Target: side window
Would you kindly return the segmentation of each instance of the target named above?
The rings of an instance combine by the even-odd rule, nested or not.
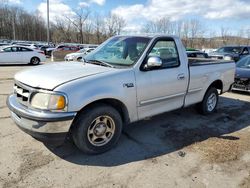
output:
[[[10,47],[3,49],[3,51],[8,52],[12,52],[11,47]]]
[[[244,48],[242,54],[245,55],[249,54],[248,48]]]
[[[70,49],[70,47],[64,47],[63,50],[65,51],[69,51]]]
[[[20,51],[24,52],[33,51],[30,49],[22,47]]]
[[[12,52],[17,52],[18,51],[18,47],[12,47]]]
[[[150,50],[149,56],[156,56],[161,58],[162,62],[162,68],[170,68],[179,66],[179,59],[176,46],[174,41],[170,40],[159,40],[154,46],[151,51]]]
[[[206,58],[205,55],[206,54],[199,53],[198,55],[197,53],[197,58]]]

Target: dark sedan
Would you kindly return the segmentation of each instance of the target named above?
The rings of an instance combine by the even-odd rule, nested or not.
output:
[[[236,66],[235,83],[233,85],[232,90],[235,90],[246,91],[250,93],[250,55],[248,55],[237,62]]]
[[[210,53],[209,56],[214,59],[218,59],[233,60],[236,62],[242,58],[250,54],[250,47],[248,46],[225,46],[220,48],[214,52]]]

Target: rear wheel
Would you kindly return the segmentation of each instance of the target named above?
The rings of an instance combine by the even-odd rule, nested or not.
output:
[[[78,57],[77,60],[78,61],[82,61],[82,57]]]
[[[205,115],[213,113],[216,109],[218,102],[218,92],[216,88],[211,87],[211,88],[208,89],[204,97],[202,102],[197,105],[198,109],[198,110],[201,114]]]
[[[34,65],[38,65],[40,63],[40,59],[37,57],[32,57],[30,61],[30,64]]]
[[[73,140],[76,146],[83,152],[91,154],[95,154],[102,153],[112,148],[118,141],[121,134],[122,128],[122,120],[120,115],[117,110],[110,106],[103,104],[97,105],[91,107],[91,108],[81,112],[76,118],[73,125],[72,134]]]

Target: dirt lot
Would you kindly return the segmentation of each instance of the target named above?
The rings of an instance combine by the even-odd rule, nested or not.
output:
[[[163,114],[125,127],[123,134],[116,148],[104,154],[92,156],[84,155],[69,142],[61,146],[54,146],[42,143],[37,141],[17,128],[11,119],[5,103],[8,94],[12,92],[13,77],[16,72],[30,66],[0,66],[0,187],[6,188],[13,187],[38,187],[42,188],[53,187],[69,187],[73,188],[88,187],[165,187],[223,187],[227,188],[234,187],[250,187],[250,95],[239,93],[227,93],[221,96],[217,112],[209,116],[198,115],[193,107]]]

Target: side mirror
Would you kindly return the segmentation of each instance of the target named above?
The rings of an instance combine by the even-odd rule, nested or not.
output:
[[[245,51],[242,52],[242,55],[248,55],[249,53],[249,52],[245,50]]]
[[[149,57],[145,66],[145,69],[148,69],[160,67],[162,66],[162,61],[159,57],[155,56],[157,57]]]

